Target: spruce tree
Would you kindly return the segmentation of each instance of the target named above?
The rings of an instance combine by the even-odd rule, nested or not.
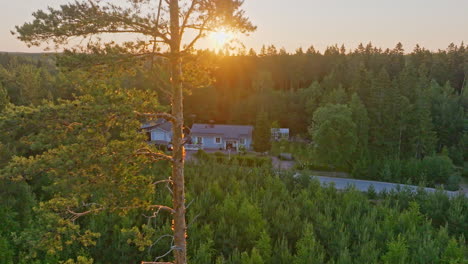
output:
[[[356,126],[358,142],[357,145],[357,157],[361,157],[365,153],[367,152],[369,133],[369,120],[367,110],[365,106],[362,102],[358,95],[354,93],[351,98],[349,105],[350,109],[352,113],[352,118]]]
[[[260,152],[266,152],[270,150],[271,146],[271,125],[268,119],[267,113],[264,111],[260,111],[258,115],[257,116],[255,127],[253,134],[253,146],[255,151]]]
[[[6,89],[5,90],[1,83],[0,82],[0,113],[6,108],[9,103],[8,95]]]
[[[307,223],[304,227],[303,237],[298,241],[296,246],[297,252],[293,264],[320,264],[324,263],[325,257],[325,253],[323,248],[317,240],[314,234],[312,225]]]
[[[368,111],[370,119],[370,136],[369,141],[371,150],[375,153],[381,156],[384,156],[389,153],[389,149],[387,147],[385,135],[387,134],[386,129],[390,128],[385,117],[385,99],[386,91],[391,89],[392,83],[390,77],[385,69],[382,69],[374,78],[372,82],[371,92],[368,104]]]

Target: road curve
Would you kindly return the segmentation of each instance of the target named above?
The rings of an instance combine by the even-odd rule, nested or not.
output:
[[[392,190],[399,191],[397,190],[408,189],[414,192],[420,187],[412,185],[400,184],[384,182],[373,181],[352,179],[343,178],[339,178],[320,176],[312,176],[312,178],[319,180],[322,185],[329,185],[333,183],[336,189],[341,190],[349,188],[349,186],[353,186],[360,191],[367,192],[370,186],[374,187],[375,192],[380,193],[384,191],[388,192]],[[454,191],[444,191],[449,197],[453,197],[458,195],[461,193]],[[422,188],[427,192],[432,193],[438,191],[433,188]],[[468,193],[464,195],[468,198]]]

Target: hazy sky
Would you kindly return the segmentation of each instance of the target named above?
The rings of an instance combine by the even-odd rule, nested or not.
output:
[[[446,48],[451,41],[459,45],[462,41],[468,42],[468,0],[286,0],[245,0],[244,9],[254,24],[258,26],[258,30],[242,40],[248,48],[252,47],[258,50],[262,44],[275,44],[278,48],[284,47],[289,51],[293,51],[300,46],[306,48],[312,44],[322,51],[327,45],[344,44],[348,48],[355,48],[361,42],[366,43],[371,42],[383,48],[394,47],[398,40],[402,42],[406,51],[411,51],[416,43],[426,48],[433,50]],[[43,50],[36,47],[30,48],[15,39],[10,33],[14,26],[32,20],[31,12],[49,6],[55,7],[61,4],[71,2],[71,0],[17,0],[11,1],[1,0],[2,4],[0,10],[0,51],[12,51],[35,52]],[[208,45],[209,41],[205,41],[203,45]]]

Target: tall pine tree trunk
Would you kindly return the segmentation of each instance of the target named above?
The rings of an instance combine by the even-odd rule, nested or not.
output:
[[[173,136],[172,140],[173,148],[173,165],[172,170],[173,192],[173,208],[175,212],[173,217],[174,249],[175,264],[183,264],[187,263],[186,248],[185,195],[184,184],[184,162],[183,129],[183,105],[182,86],[181,75],[182,73],[181,64],[180,43],[181,41],[179,19],[179,5],[178,0],[170,0],[169,9],[170,9],[171,49],[170,59],[171,69],[172,107],[172,115],[176,118],[173,122]]]

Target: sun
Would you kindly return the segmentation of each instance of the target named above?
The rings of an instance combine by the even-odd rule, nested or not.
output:
[[[225,30],[219,30],[210,33],[210,37],[214,42],[216,46],[217,50],[218,49],[222,47],[228,42],[232,39],[233,35]]]

